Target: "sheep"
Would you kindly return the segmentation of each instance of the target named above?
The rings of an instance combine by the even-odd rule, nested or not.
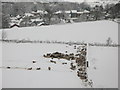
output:
[[[32,66],[31,68],[26,69],[28,70],[32,70]]]
[[[69,69],[75,70],[76,68],[76,66],[71,66],[71,68]]]
[[[51,67],[48,67],[48,70],[51,70]]]
[[[88,79],[85,79],[84,82],[88,82]]]
[[[42,68],[36,68],[36,70],[40,70]]]
[[[89,86],[93,87],[93,81],[91,80],[88,82]]]
[[[87,67],[89,67],[89,64],[87,60]]]
[[[77,76],[80,77],[79,73],[77,73]]]
[[[82,79],[87,79],[87,77],[85,76],[80,76],[80,79],[84,80]]]
[[[76,49],[76,46],[74,46],[74,49]]]
[[[36,61],[34,60],[31,62],[36,63]]]
[[[12,67],[7,67],[7,69],[10,69]]]
[[[50,62],[56,64],[56,61],[50,60]]]
[[[62,63],[63,65],[68,63]]]
[[[50,52],[49,54],[45,55],[43,55],[43,57],[48,58],[52,57],[51,56]]]
[[[67,51],[64,52],[67,53]]]
[[[82,54],[75,54],[75,56],[80,56]]]
[[[87,52],[85,51],[80,51],[82,55],[86,56],[87,54]]]
[[[77,75],[78,74],[81,72],[77,71]]]
[[[84,69],[80,68],[77,70],[81,71]]]
[[[69,56],[74,56],[74,53],[70,53]]]

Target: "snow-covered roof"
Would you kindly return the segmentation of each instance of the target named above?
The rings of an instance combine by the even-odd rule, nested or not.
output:
[[[55,14],[59,14],[63,12],[62,11],[59,11],[55,12]]]
[[[77,12],[77,14],[83,14],[83,12]]]
[[[15,17],[10,17],[11,21],[12,20],[18,19]]]
[[[10,27],[16,26],[20,26],[19,25],[18,23],[10,23]]]
[[[14,23],[19,23],[21,21],[19,20],[12,19],[11,22]]]
[[[71,11],[65,11],[65,13],[71,13]]]
[[[72,13],[77,13],[77,10],[71,10]]]
[[[46,14],[49,12],[42,10],[37,10],[37,13]]]
[[[43,14],[47,14],[49,12],[42,10],[37,10],[37,12],[32,11],[31,13],[34,14],[41,14],[39,13]]]
[[[64,12],[66,13],[72,13],[70,12],[74,13],[77,13],[77,10],[68,10]],[[61,13],[64,11],[58,11],[54,13],[57,13],[55,14]]]
[[[106,14],[105,16],[108,17],[106,16],[110,16],[110,14]]]
[[[70,12],[74,13],[77,13],[77,10],[67,10],[69,11],[65,11],[65,13],[72,13]]]
[[[45,22],[41,22],[37,25],[39,26]]]
[[[25,16],[33,16],[33,14],[29,13],[25,13]]]
[[[84,10],[83,13],[90,13],[90,11],[86,10]]]
[[[37,21],[43,21],[43,19],[36,18],[38,19],[31,19],[32,22]]]
[[[20,18],[22,16],[18,15],[17,14],[16,18]]]
[[[87,10],[81,11],[73,10],[69,10],[64,12],[69,14],[72,13],[82,14],[84,13],[88,13],[91,12]],[[61,12],[63,11],[59,11],[55,12],[55,14],[63,13]]]
[[[44,11],[44,14],[48,14],[48,12],[46,11]]]
[[[42,10],[37,10],[37,13],[44,13],[44,11]]]

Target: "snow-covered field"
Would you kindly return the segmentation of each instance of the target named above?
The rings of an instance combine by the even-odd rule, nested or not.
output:
[[[108,37],[112,37],[111,38],[116,44],[118,41],[118,24],[114,22],[110,21],[97,21],[93,22],[89,22],[77,23],[62,25],[56,25],[36,27],[29,27],[19,28],[15,27],[11,29],[5,29],[7,32],[7,38],[10,39],[16,39],[20,40],[22,39],[39,40],[51,40],[55,41],[53,40],[62,41],[78,41],[93,42],[97,42],[106,43],[106,39],[107,41]]]
[[[89,47],[88,50],[89,48],[88,53],[88,59],[90,63],[90,67],[88,69],[88,74],[90,78],[94,81],[94,86],[96,87],[100,87],[107,88],[105,87],[113,88],[118,87],[118,48],[100,47]]]
[[[71,70],[70,67],[70,61],[64,60],[52,59],[56,61],[56,64],[52,63],[50,63],[49,59],[45,59],[42,55],[49,53],[58,52],[65,53],[66,49],[69,53],[76,53],[76,48],[75,50],[73,46],[58,44],[46,44],[20,43],[3,43],[2,50],[3,61],[3,65],[1,65],[5,67],[9,66],[12,67],[16,67],[16,69],[3,69],[2,76],[3,81],[2,82],[2,87],[5,88],[58,88],[81,88],[85,87],[80,79],[77,77],[76,72]],[[78,23],[74,24],[60,25],[47,26],[35,27],[16,28],[8,29],[4,30],[7,34],[7,39],[17,39],[22,40],[20,39],[40,40],[48,40],[53,41],[51,40],[64,41],[77,41],[94,42],[98,42],[105,43],[107,38],[111,37],[114,42],[117,43],[118,41],[118,24],[110,21],[95,21],[97,22]],[[117,88],[118,86],[118,48],[116,47],[90,47],[89,45],[87,52],[88,52],[87,56],[87,60],[89,61],[88,76],[93,82],[93,87],[96,88]],[[28,67],[33,67],[33,70],[27,70],[24,68],[30,68]],[[37,62],[33,64],[31,60],[36,60]],[[67,62],[67,65],[63,65],[62,62]],[[41,68],[41,70],[34,70],[39,67]],[[46,68],[51,67],[50,71]]]
[[[0,67],[2,67],[2,43],[0,41]],[[0,89],[2,89],[2,69],[0,69]]]
[[[81,86],[81,82],[79,78],[77,76],[75,72],[71,72],[70,68],[69,70],[69,65],[70,62],[66,60],[62,60],[53,59],[54,60],[56,61],[56,64],[48,62],[52,59],[48,59],[45,59],[43,56],[43,54],[45,54],[48,52],[53,52],[58,51],[65,52],[65,47],[67,50],[66,46],[60,45],[42,44],[5,44],[3,47],[3,58],[4,60],[3,65],[5,66],[18,67],[22,67],[24,68],[29,67],[33,67],[34,69],[39,67],[42,69],[39,71],[40,70],[36,71],[37,70],[30,71],[21,69],[17,70],[3,70],[3,87],[32,87],[36,88],[43,87],[41,88],[48,87],[54,88],[52,87],[64,87],[64,88],[68,87],[75,88],[75,87],[80,88]],[[33,65],[32,60],[36,60],[37,62],[35,65],[34,63]],[[62,62],[67,62],[68,64],[66,65],[62,65]],[[46,68],[51,67],[52,70],[50,71]],[[72,46],[71,49],[69,48],[72,52]],[[12,83],[10,82],[15,81]],[[12,54],[11,52],[12,50]]]

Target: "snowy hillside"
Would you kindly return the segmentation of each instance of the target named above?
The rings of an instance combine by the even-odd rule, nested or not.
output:
[[[52,63],[50,62],[51,58],[44,58],[43,55],[49,53],[57,52],[66,53],[66,50],[68,54],[72,53],[76,54],[77,51],[74,45],[56,44],[51,44],[41,43],[43,44],[36,43],[38,44],[32,43],[3,43],[2,49],[3,57],[3,72],[3,76],[2,87],[5,88],[90,88],[89,86],[85,86],[81,79],[77,76],[76,70],[71,70],[70,67],[70,63],[75,61],[71,61],[63,59],[57,59],[53,58],[53,60],[57,63]],[[118,41],[118,24],[114,22],[110,21],[95,21],[97,22],[78,23],[74,24],[58,25],[47,26],[35,27],[31,27],[19,28],[15,27],[10,29],[5,29],[5,31],[7,35],[7,39],[16,39],[20,40],[24,39],[37,40],[46,40],[53,41],[51,40],[64,41],[75,41],[94,42],[98,42],[105,43],[107,38],[110,37],[116,44]],[[99,47],[93,46],[95,47],[88,46],[87,49],[87,59],[89,62],[89,67],[87,68],[87,72],[89,79],[93,81],[93,88],[117,88],[118,86],[118,48],[116,47]],[[31,62],[35,59],[36,63]],[[48,69],[48,67],[51,67],[51,70]],[[33,68],[29,71],[28,68]],[[40,70],[35,69],[40,67]],[[75,46],[79,48],[79,45]],[[63,63],[67,63],[68,64],[63,64]]]
[[[93,22],[89,22],[77,23],[62,25],[57,25],[45,26],[31,27],[19,28],[15,27],[10,29],[5,29],[5,30],[7,33],[7,39],[16,39],[20,40],[24,39],[37,40],[49,40],[53,41],[51,40],[64,41],[76,41],[93,42],[97,42],[106,43],[107,38],[110,37],[114,41],[112,42],[118,43],[118,24],[114,22],[110,21],[97,21]]]

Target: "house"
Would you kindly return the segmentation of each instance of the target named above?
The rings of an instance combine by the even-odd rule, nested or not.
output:
[[[70,12],[71,16],[71,18],[73,18],[77,17],[77,10],[71,10],[71,14]]]
[[[13,24],[9,27],[11,28],[16,27],[21,27],[17,24]]]

